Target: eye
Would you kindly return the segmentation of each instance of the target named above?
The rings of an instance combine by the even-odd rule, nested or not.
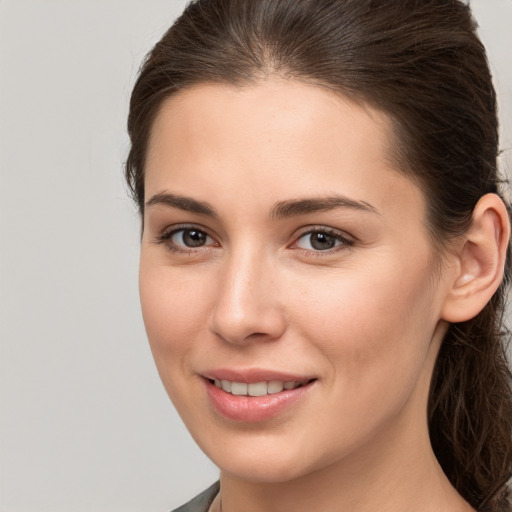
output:
[[[298,238],[296,242],[296,246],[301,249],[313,251],[328,251],[341,246],[348,246],[353,245],[353,241],[344,236],[338,232],[327,228],[322,228],[309,231]]]
[[[213,243],[213,239],[203,231],[193,228],[181,228],[183,229],[174,230],[169,238],[169,241],[176,246],[181,247],[194,248],[201,247],[205,245]]]
[[[174,252],[181,252],[189,254],[191,252],[195,250],[199,250],[204,247],[205,249],[213,246],[217,247],[219,245],[206,231],[195,226],[170,226],[155,238],[155,243],[164,245],[170,250]]]

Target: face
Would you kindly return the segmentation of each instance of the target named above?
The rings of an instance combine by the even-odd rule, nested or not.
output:
[[[409,447],[424,440],[426,433],[426,403],[433,364],[444,329],[440,317],[443,301],[443,276],[438,273],[425,222],[425,199],[417,186],[393,167],[388,156],[390,125],[384,114],[320,88],[288,81],[270,80],[245,88],[205,84],[190,88],[166,100],[154,123],[148,153],[145,182],[146,202],[140,269],[140,290],[144,321],[155,361],[167,392],[196,442],[225,473],[253,481],[288,481],[328,467],[353,464],[394,444]]]

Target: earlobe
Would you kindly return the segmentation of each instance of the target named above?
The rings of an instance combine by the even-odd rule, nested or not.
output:
[[[468,231],[464,236],[456,255],[457,261],[455,276],[450,287],[442,312],[442,319],[453,323],[466,321],[474,317],[484,308],[495,292],[503,279],[507,251],[510,235],[510,224],[508,211],[504,203],[497,194],[487,194],[481,198],[474,209],[471,225]]]

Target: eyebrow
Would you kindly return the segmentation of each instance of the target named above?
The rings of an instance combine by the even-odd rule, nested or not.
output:
[[[295,200],[280,201],[274,204],[270,217],[275,219],[280,218],[290,217],[332,210],[339,208],[345,208],[358,210],[376,214],[379,214],[376,208],[370,204],[364,201],[358,201],[342,195],[337,195],[328,197],[312,198],[307,198]]]
[[[275,203],[270,214],[270,219],[279,219],[332,210],[339,208],[346,208],[378,214],[378,212],[374,206],[364,201],[358,201],[342,195],[331,196],[316,198],[306,198],[294,200],[279,201]],[[170,193],[160,193],[154,195],[145,203],[145,207],[149,207],[155,205],[161,205],[215,218],[219,217],[213,206],[206,202],[196,200],[192,198]]]
[[[168,193],[160,193],[154,195],[145,203],[145,207],[149,207],[155,205],[163,205],[168,207],[175,208],[194,213],[211,217],[217,217],[217,214],[213,206],[206,202],[193,199],[189,197]]]

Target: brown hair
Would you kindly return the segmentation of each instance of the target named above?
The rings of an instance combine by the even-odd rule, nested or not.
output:
[[[144,166],[151,125],[164,99],[182,89],[201,82],[218,82],[245,86],[272,74],[332,89],[357,101],[367,102],[385,111],[393,122],[395,133],[394,155],[400,169],[420,182],[428,201],[428,221],[435,246],[440,249],[468,229],[476,202],[486,193],[499,193],[497,169],[498,138],[495,94],[484,49],[476,34],[476,25],[466,4],[456,0],[199,0],[192,2],[145,59],[131,97],[128,129],[132,144],[126,165],[126,177],[142,215],[144,211]],[[451,483],[472,506],[482,511],[511,511],[506,484],[512,472],[512,411],[511,376],[507,363],[502,320],[505,294],[510,272],[507,264],[505,281],[481,313],[470,321],[451,325],[442,345],[434,371],[428,407],[430,435],[434,451]]]

